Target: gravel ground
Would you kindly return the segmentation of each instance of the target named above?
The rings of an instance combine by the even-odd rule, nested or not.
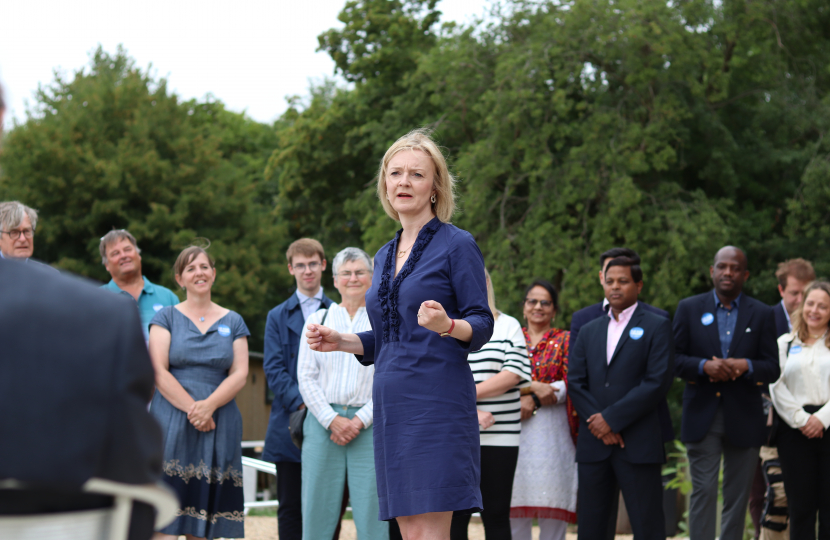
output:
[[[246,540],[278,540],[275,517],[265,517],[247,516],[245,522]],[[340,540],[358,540],[353,520],[343,520],[341,528]],[[471,523],[469,530],[469,540],[484,540],[484,530],[481,523]],[[539,534],[538,527],[534,527],[533,540],[538,540]],[[567,540],[576,540],[576,535],[569,534]]]
[[[277,540],[276,517],[247,516],[245,522],[246,540]],[[341,528],[340,540],[357,540],[356,531],[352,520],[343,520]],[[484,531],[482,523],[471,522],[469,529],[469,540],[484,540]],[[616,540],[630,540],[634,537],[630,535],[617,535]],[[539,536],[539,527],[533,527],[533,540],[538,540]],[[577,534],[567,533],[567,540],[577,540]]]

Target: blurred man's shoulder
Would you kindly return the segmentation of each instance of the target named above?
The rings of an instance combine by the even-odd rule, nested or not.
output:
[[[54,310],[93,310],[122,309],[127,300],[100,288],[99,284],[86,278],[56,271],[53,267],[42,264],[26,264],[13,261],[0,260],[0,301],[6,309],[17,303],[31,307],[44,305]]]

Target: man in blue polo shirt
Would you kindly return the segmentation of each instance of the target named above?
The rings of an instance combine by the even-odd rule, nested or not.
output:
[[[135,239],[127,230],[112,230],[101,238],[99,249],[103,264],[112,277],[111,281],[102,287],[117,293],[131,296],[136,301],[146,339],[149,334],[149,325],[155,314],[164,307],[179,304],[179,299],[172,291],[165,287],[151,283],[142,273],[140,252]]]

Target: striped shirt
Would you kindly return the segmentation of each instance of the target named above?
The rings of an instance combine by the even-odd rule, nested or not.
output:
[[[468,359],[476,385],[503,371],[510,371],[525,380],[502,395],[482,399],[477,402],[477,409],[494,414],[495,424],[486,430],[480,430],[480,445],[485,446],[519,446],[521,429],[520,408],[520,386],[526,386],[531,379],[531,368],[525,340],[520,323],[514,317],[501,313],[495,322],[491,340],[479,351],[469,354]]]
[[[367,428],[373,423],[373,409],[372,394],[374,366],[363,366],[355,359],[354,355],[343,352],[332,352],[324,353],[312,351],[308,345],[307,341],[303,339],[300,344],[298,359],[297,374],[299,389],[305,405],[326,430],[338,414],[332,405],[361,407],[356,414]],[[349,311],[335,303],[331,303],[324,325],[342,333],[355,333],[371,330],[370,322],[364,307],[359,308],[353,320],[349,317]],[[305,324],[320,323],[327,310],[321,309],[309,316]]]

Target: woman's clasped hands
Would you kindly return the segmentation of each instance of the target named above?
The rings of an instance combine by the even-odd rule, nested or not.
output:
[[[212,418],[215,408],[208,404],[205,400],[200,401],[195,401],[190,408],[187,415],[188,419],[195,429],[202,432],[208,432],[216,429],[215,421]]]

